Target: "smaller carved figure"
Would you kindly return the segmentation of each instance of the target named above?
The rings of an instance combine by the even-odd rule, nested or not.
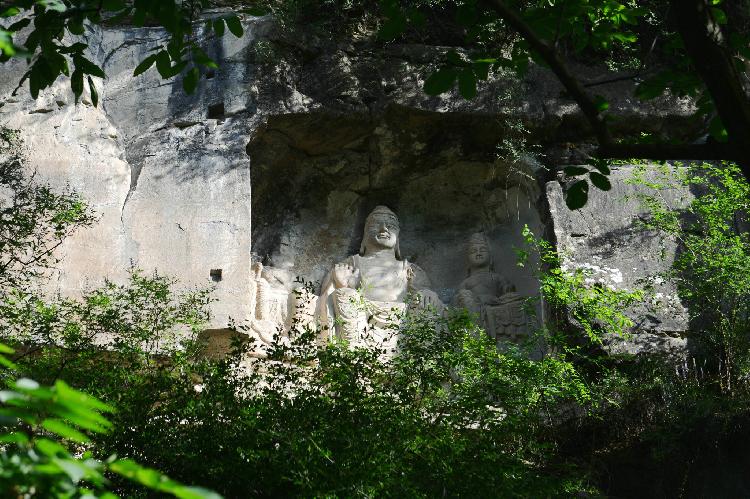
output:
[[[279,267],[264,266],[259,262],[255,262],[252,266],[252,277],[250,285],[252,318],[250,320],[250,331],[255,338],[260,341],[259,347],[254,356],[264,356],[263,345],[269,345],[273,343],[276,336],[281,335],[282,342],[293,326],[301,330],[305,328],[314,326],[314,315],[317,303],[317,296],[312,293],[299,283],[292,280],[290,268],[294,265],[281,262]]]
[[[274,289],[265,277],[264,267],[259,261],[252,265],[253,277],[251,281],[251,298],[254,303],[253,312],[254,316],[250,319],[250,331],[264,344],[272,343],[274,334],[277,332],[279,324],[284,322],[283,314],[286,310],[286,304],[287,296]]]
[[[467,245],[467,276],[461,284],[454,300],[454,305],[468,310],[479,317],[481,324],[489,335],[499,341],[506,340],[516,340],[525,334],[527,321],[523,306],[524,298],[516,292],[515,287],[501,275],[495,272],[489,244],[484,234],[475,232],[470,238]]]

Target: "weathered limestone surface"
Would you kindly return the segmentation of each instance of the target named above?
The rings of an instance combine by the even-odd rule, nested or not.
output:
[[[32,101],[25,87],[10,97],[25,68],[21,60],[4,66],[0,81],[0,125],[24,130],[29,165],[54,186],[69,184],[89,200],[102,219],[95,228],[79,232],[62,249],[63,262],[53,285],[58,291],[74,294],[85,285],[98,285],[105,276],[121,280],[130,264],[172,275],[188,285],[216,286],[212,328],[225,328],[230,316],[241,321],[258,316],[258,283],[266,282],[277,298],[295,287],[294,276],[321,282],[333,263],[357,251],[366,214],[376,205],[387,204],[401,217],[402,254],[429,274],[441,300],[449,304],[466,277],[464,244],[475,231],[486,234],[497,271],[524,296],[536,294],[534,277],[513,263],[524,223],[540,234],[551,222],[562,248],[574,248],[576,264],[607,265],[620,270],[628,284],[641,275],[636,259],[653,258],[654,241],[632,229],[627,235],[632,254],[601,248],[620,244],[607,233],[631,226],[619,199],[620,182],[615,180],[615,193],[594,198],[581,214],[565,213],[557,183],[542,186],[549,173],[534,159],[499,160],[495,146],[511,135],[506,116],[520,116],[532,132],[549,144],[544,161],[557,164],[575,161],[577,153],[565,141],[587,136],[579,114],[551,75],[537,68],[521,83],[498,74],[480,88],[479,96],[468,103],[454,93],[432,98],[420,91],[424,76],[445,48],[410,45],[371,49],[319,45],[278,35],[270,18],[246,18],[244,38],[205,39],[206,50],[221,66],[210,79],[202,79],[194,96],[185,95],[179,78],[162,81],[154,68],[133,79],[132,70],[164,37],[156,28],[89,30],[90,57],[103,67],[108,78],[98,82],[101,104],[95,109],[87,97],[75,105],[65,80]],[[678,130],[687,126],[688,102],[660,99],[647,106],[627,99],[627,81],[599,87],[618,117],[614,127]],[[654,328],[662,336],[685,327],[677,311]],[[597,220],[603,209],[624,219],[603,218],[577,237],[585,217]],[[608,76],[601,70],[581,68],[591,81]],[[210,277],[211,269],[221,269],[221,281]],[[280,304],[275,316],[280,320],[286,312]]]
[[[581,268],[588,272],[591,282],[618,289],[643,289],[647,284],[653,286],[646,305],[641,305],[629,311],[636,323],[633,334],[628,338],[612,337],[607,339],[607,347],[614,352],[664,352],[679,354],[689,350],[685,333],[689,325],[689,316],[679,298],[674,284],[660,276],[669,266],[678,250],[677,241],[655,230],[646,230],[638,223],[648,214],[637,195],[651,193],[645,187],[627,182],[633,179],[635,166],[625,165],[615,168],[610,176],[613,186],[611,191],[604,192],[592,187],[586,207],[572,212],[565,206],[561,183],[556,181],[547,183],[547,193],[557,246],[568,268]],[[668,206],[678,209],[687,205],[695,197],[687,188],[675,187],[659,191],[662,201]],[[656,176],[647,174],[646,178],[654,182]]]

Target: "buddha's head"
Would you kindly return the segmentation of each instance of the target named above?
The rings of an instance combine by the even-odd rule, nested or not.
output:
[[[493,264],[488,240],[483,233],[475,233],[470,236],[467,246],[467,254],[466,252],[469,275],[472,269],[485,268],[492,270]]]
[[[370,252],[386,249],[393,249],[395,257],[400,260],[399,237],[400,227],[398,218],[394,212],[385,206],[380,205],[375,207],[366,219],[362,241],[360,249],[360,255],[363,256]]]

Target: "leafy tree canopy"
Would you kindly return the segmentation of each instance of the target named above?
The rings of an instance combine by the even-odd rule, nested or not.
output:
[[[712,160],[724,159],[739,162],[745,177],[750,176],[750,106],[745,87],[750,51],[746,1],[726,5],[720,0],[692,0],[688,2],[672,2],[597,0],[548,0],[542,1],[456,0],[454,10],[456,23],[464,27],[466,51],[449,51],[440,68],[425,81],[424,90],[429,94],[439,94],[456,87],[466,99],[477,94],[477,82],[486,79],[490,68],[508,67],[523,75],[531,61],[547,67],[557,76],[567,95],[577,103],[588,122],[599,146],[596,154],[599,158],[668,160],[681,159]],[[675,143],[672,138],[643,133],[619,139],[613,136],[609,126],[614,117],[605,98],[597,94],[596,89],[615,80],[583,81],[569,66],[570,59],[587,60],[618,60],[621,68],[629,69],[629,74],[619,78],[636,80],[634,96],[646,101],[667,93],[682,97],[690,97],[695,104],[694,118],[702,122],[705,135]],[[409,25],[420,25],[425,17],[402,0],[382,0],[386,19],[380,33],[386,40],[401,37]],[[599,162],[597,168],[565,173],[581,178],[567,192],[568,207],[578,208],[587,202],[588,183],[583,175],[597,188],[609,190],[606,164]],[[502,43],[486,43],[484,39],[498,22],[513,34]]]
[[[252,14],[271,13],[288,27],[324,23],[329,34],[338,33],[348,24],[340,19],[368,19],[378,26],[381,43],[395,42],[416,32],[429,32],[449,26],[451,49],[423,85],[426,93],[436,95],[455,88],[468,100],[476,95],[478,82],[487,79],[492,71],[509,68],[523,75],[532,61],[549,68],[563,85],[566,95],[577,103],[598,145],[595,156],[601,159],[704,160],[730,160],[739,163],[745,176],[750,177],[750,103],[745,90],[750,47],[747,0],[728,3],[721,0],[658,1],[652,0],[337,0],[259,0],[234,11]],[[136,76],[154,65],[163,79],[184,73],[182,83],[187,93],[194,92],[203,71],[217,67],[195,40],[199,30],[221,36],[227,31],[242,37],[244,27],[236,13],[207,13],[213,6],[231,12],[234,2],[219,5],[209,0],[163,0],[159,2],[114,0],[13,0],[0,4],[0,60],[23,56],[30,64],[20,83],[27,81],[33,97],[62,75],[69,76],[73,93],[80,96],[87,81],[94,105],[98,100],[94,78],[105,78],[104,72],[85,56],[87,45],[81,37],[86,22],[105,26],[120,23],[163,26],[169,36],[166,44],[156,47],[134,70]],[[569,61],[605,60],[629,73],[616,78],[636,81],[634,96],[647,101],[667,93],[691,98],[704,134],[700,136],[675,138],[642,133],[617,138],[612,132],[610,104],[596,90],[614,80],[584,81],[570,68]],[[595,168],[566,173],[576,179],[566,193],[569,207],[578,208],[587,201],[589,185],[605,190],[609,189],[607,163],[595,163]]]
[[[36,98],[41,90],[48,87],[62,75],[70,78],[71,89],[78,100],[84,90],[84,78],[88,84],[93,104],[97,106],[98,96],[94,79],[107,77],[102,69],[86,57],[87,43],[81,37],[84,33],[84,25],[88,23],[106,26],[129,21],[135,26],[156,25],[163,27],[169,35],[167,42],[158,47],[135,68],[135,76],[155,65],[162,78],[170,78],[184,72],[183,87],[189,94],[195,90],[202,70],[217,68],[216,63],[201,48],[195,40],[196,22],[204,11],[213,5],[209,0],[172,1],[78,0],[20,0],[0,3],[0,36],[0,63],[15,57],[27,58],[29,66],[21,81],[21,86],[27,79],[32,97]],[[238,16],[234,14],[223,14],[204,19],[203,29],[221,37],[228,31],[238,37],[243,36],[243,28]],[[21,35],[27,36],[21,44],[16,39]]]

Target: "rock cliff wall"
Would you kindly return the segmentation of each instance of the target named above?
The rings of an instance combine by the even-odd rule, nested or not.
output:
[[[624,169],[615,174],[614,192],[595,194],[586,209],[571,214],[564,206],[554,167],[578,161],[580,154],[567,142],[586,138],[588,131],[573,102],[565,99],[552,75],[534,68],[522,82],[497,74],[480,87],[478,98],[468,102],[453,94],[429,98],[420,89],[424,77],[445,48],[421,46],[315,46],[280,35],[268,18],[245,18],[246,36],[204,39],[207,52],[218,61],[221,68],[201,81],[195,95],[185,95],[179,78],[162,81],[153,69],[133,79],[132,70],[164,36],[157,28],[88,30],[91,58],[102,66],[108,77],[100,82],[101,103],[96,109],[86,97],[76,105],[65,80],[33,100],[25,88],[10,96],[25,69],[22,60],[5,65],[0,81],[0,125],[23,130],[29,165],[47,182],[75,187],[102,217],[97,226],[74,235],[61,250],[62,263],[52,286],[68,295],[108,277],[121,280],[130,264],[176,276],[182,283],[216,286],[212,328],[225,328],[230,316],[240,320],[255,316],[254,260],[282,273],[319,282],[333,263],[357,251],[365,214],[376,204],[387,204],[401,216],[403,253],[426,271],[442,299],[450,302],[466,272],[463,246],[471,232],[484,231],[490,241],[496,269],[514,282],[521,294],[536,293],[534,278],[514,264],[522,226],[554,236],[571,264],[598,267],[615,286],[633,286],[639,278],[668,264],[670,246],[665,251],[658,235],[641,233],[631,225],[640,209],[625,199]],[[646,106],[625,98],[627,81],[601,87],[616,117],[614,129],[680,130],[688,125],[689,104],[664,98]],[[666,341],[670,349],[685,346],[679,336],[686,327],[684,311],[678,305],[655,312],[635,311],[647,323],[648,345]],[[528,155],[499,157],[498,145],[515,137],[521,124],[543,145],[535,159]],[[599,69],[579,68],[594,81],[607,74]]]

